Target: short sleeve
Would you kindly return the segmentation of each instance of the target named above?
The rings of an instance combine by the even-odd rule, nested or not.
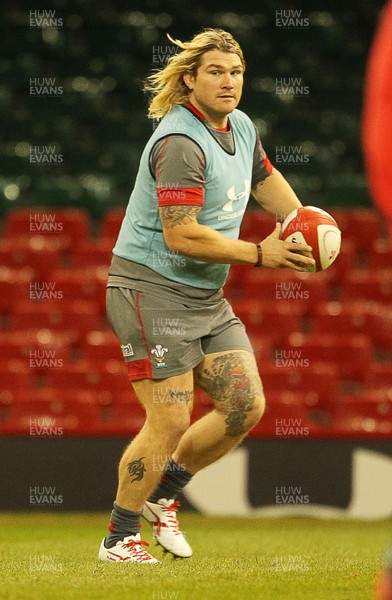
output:
[[[273,167],[262,145],[258,131],[255,125],[256,135],[256,141],[255,145],[253,162],[252,179],[252,189],[267,178],[272,172]]]
[[[204,200],[205,178],[204,180],[205,160],[203,151],[193,140],[183,135],[171,135],[157,141],[150,154],[150,170],[156,182],[156,186],[159,206],[183,205],[203,206]]]

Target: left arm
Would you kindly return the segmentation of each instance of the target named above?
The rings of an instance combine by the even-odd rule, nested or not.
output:
[[[282,220],[292,211],[302,206],[300,201],[293,190],[290,185],[280,172],[274,167],[271,174],[252,189],[252,193],[257,202],[261,205],[264,210],[270,214],[275,216],[278,220]]]

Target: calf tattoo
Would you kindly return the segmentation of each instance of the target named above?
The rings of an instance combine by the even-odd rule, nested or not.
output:
[[[135,477],[131,480],[131,484],[135,481],[139,481],[143,479],[146,469],[144,463],[142,462],[145,457],[141,457],[141,458],[133,461],[128,464],[127,467],[129,473],[131,477]]]
[[[214,399],[217,409],[227,415],[225,420],[227,436],[236,437],[245,434],[247,430],[244,426],[247,415],[253,408],[256,397],[255,383],[250,376],[254,370],[253,357],[245,354],[234,352],[214,358],[210,366],[199,374],[198,385]]]

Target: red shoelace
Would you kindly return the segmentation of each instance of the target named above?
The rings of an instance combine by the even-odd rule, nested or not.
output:
[[[152,557],[151,556],[142,546],[147,546],[151,545],[147,542],[142,540],[138,541],[134,540],[131,540],[123,544],[123,546],[128,547],[136,557],[141,559],[142,560],[148,560]],[[135,547],[140,546],[140,549]]]
[[[179,506],[180,506],[180,502],[176,500],[170,505],[166,507],[162,507],[165,512],[168,513],[168,523],[164,523],[160,521],[157,522],[156,525],[158,529],[157,533],[159,533],[161,527],[171,527],[174,531],[175,536],[180,533],[178,529],[178,522],[176,516],[176,512]]]

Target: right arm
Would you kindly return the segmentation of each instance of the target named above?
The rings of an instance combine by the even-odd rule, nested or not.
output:
[[[199,260],[211,263],[238,264],[257,264],[257,249],[255,244],[239,240],[233,240],[224,236],[212,228],[198,223],[197,216],[201,209],[200,207],[177,205],[163,207],[159,209],[163,230],[165,242],[172,251]]]
[[[248,264],[253,265],[257,264],[258,254],[255,243],[227,238],[210,227],[198,223],[197,215],[201,208],[192,206],[176,205],[160,208],[160,214],[165,242],[172,251],[199,260],[211,263],[238,264]],[[304,244],[290,243],[279,239],[281,226],[279,222],[273,233],[261,242],[263,256],[262,267],[279,268],[287,267],[299,271],[306,271],[306,265],[314,264],[314,260],[297,253],[298,250],[305,251],[310,251],[310,247]]]
[[[204,157],[199,147],[188,139],[180,136],[171,136],[158,142],[151,155],[151,168],[156,180],[160,219],[165,241],[170,250],[192,258],[210,263],[237,264],[245,264],[256,265],[258,258],[258,251],[254,243],[228,238],[211,227],[200,224],[196,218],[204,203]],[[279,224],[272,234],[261,242],[263,257],[263,266],[271,268],[288,267],[297,270],[305,270],[306,265],[312,264],[314,260],[293,252],[301,250],[305,251],[310,248],[303,244],[293,244],[279,239]],[[178,181],[178,173],[182,174]]]

